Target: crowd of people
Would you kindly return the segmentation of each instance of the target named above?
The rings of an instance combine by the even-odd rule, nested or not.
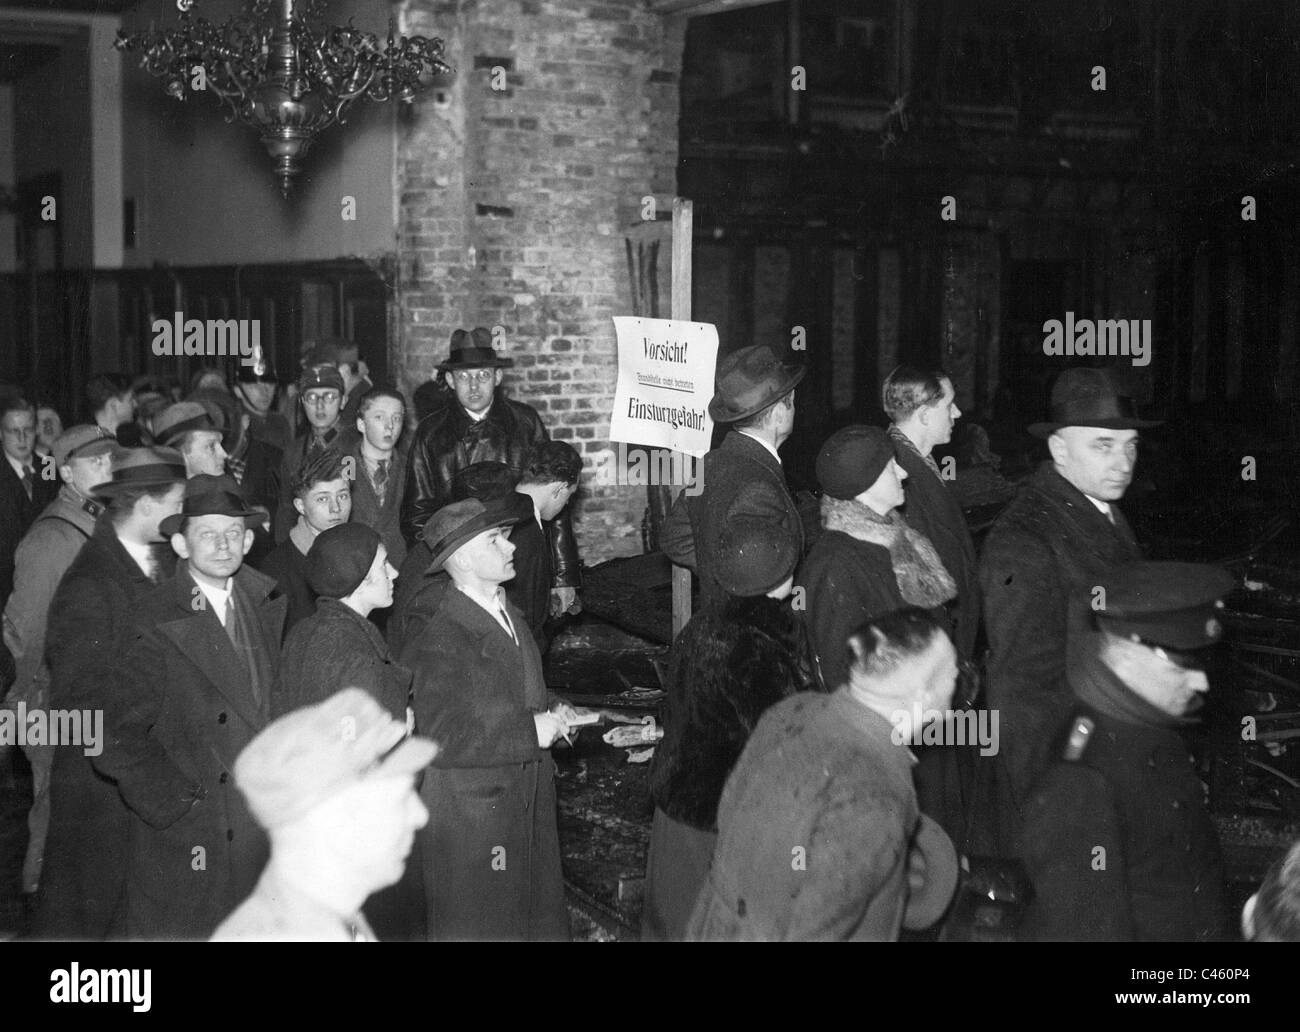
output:
[[[84,421],[63,429],[57,413],[10,391],[0,401],[0,599],[7,709],[103,715],[98,742],[24,741],[34,789],[23,805],[29,840],[10,924],[48,938],[565,940],[570,934],[560,860],[552,747],[597,718],[549,692],[542,664],[558,619],[579,610],[580,560],[569,516],[583,461],[532,409],[501,391],[505,360],[478,329],[455,331],[438,379],[413,395],[372,383],[354,345],[335,340],[310,347],[288,386],[260,362],[228,384],[219,370],[200,370],[187,392],[102,374],[85,385]],[[976,549],[951,477],[935,461],[962,414],[947,374],[900,366],[884,382],[881,402],[891,426],[848,425],[823,442],[815,469],[820,496],[791,494],[781,462],[805,368],[765,346],[746,346],[721,357],[709,415],[727,431],[702,463],[700,492],[680,496],[660,531],[661,550],[699,575],[699,609],[671,646],[664,728],[649,771],[654,807],[642,927],[643,939],[886,939],[939,933],[971,854],[1018,862],[1034,889],[1020,932],[1024,938],[1198,940],[1234,937],[1219,844],[1183,734],[1207,689],[1203,655],[1223,634],[1217,612],[1234,581],[1216,566],[1146,562],[1118,504],[1132,479],[1143,420],[1102,369],[1068,369],[1055,381],[1048,420],[1029,427],[1050,452]],[[1300,939],[1300,850],[1277,863],[1239,921],[1251,939]],[[992,741],[953,741],[956,713],[994,713]]]

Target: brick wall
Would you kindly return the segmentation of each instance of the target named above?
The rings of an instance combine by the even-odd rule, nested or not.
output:
[[[594,5],[566,0],[408,0],[404,13],[407,33],[442,37],[459,75],[446,95],[424,94],[399,126],[396,163],[400,270],[392,364],[408,391],[431,376],[445,355],[452,329],[479,325],[504,329],[504,350],[515,362],[504,383],[511,396],[535,406],[556,439],[571,441],[584,455],[588,466],[575,510],[575,526],[586,563],[641,552],[640,525],[646,501],[644,488],[595,485],[592,456],[610,447],[607,437],[616,371],[612,315],[632,314],[623,229],[639,221],[642,196],[672,194],[676,187],[678,87],[685,20],[655,15],[639,0],[612,0]],[[506,69],[505,90],[493,90],[494,67]]]

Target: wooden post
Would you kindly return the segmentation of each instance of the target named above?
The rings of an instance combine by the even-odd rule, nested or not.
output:
[[[690,200],[675,196],[673,201],[672,220],[671,313],[672,320],[691,320],[693,205]],[[690,570],[674,565],[672,569],[672,632],[674,639],[690,619],[692,607]],[[692,457],[683,455],[683,471],[691,469]]]

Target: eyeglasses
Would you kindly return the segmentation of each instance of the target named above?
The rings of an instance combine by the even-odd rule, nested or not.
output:
[[[453,373],[453,377],[458,384],[478,383],[482,384],[491,381],[495,375],[495,369],[479,369],[477,370],[458,370]]]

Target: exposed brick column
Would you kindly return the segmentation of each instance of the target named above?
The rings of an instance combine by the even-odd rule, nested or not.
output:
[[[676,186],[678,91],[685,22],[649,12],[642,0],[616,0],[592,5],[565,0],[409,0],[406,31],[442,37],[459,75],[444,104],[426,93],[399,126],[397,161],[401,282],[392,364],[408,391],[432,375],[456,326],[501,326],[505,333],[505,351],[515,362],[504,383],[511,395],[536,407],[555,438],[572,442],[589,462],[574,520],[585,562],[640,552],[640,522],[646,502],[645,488],[598,486],[592,478],[591,456],[605,448],[616,370],[612,316],[632,313],[622,230],[639,219],[642,196],[673,193]],[[492,90],[493,66],[506,68],[506,90]]]

